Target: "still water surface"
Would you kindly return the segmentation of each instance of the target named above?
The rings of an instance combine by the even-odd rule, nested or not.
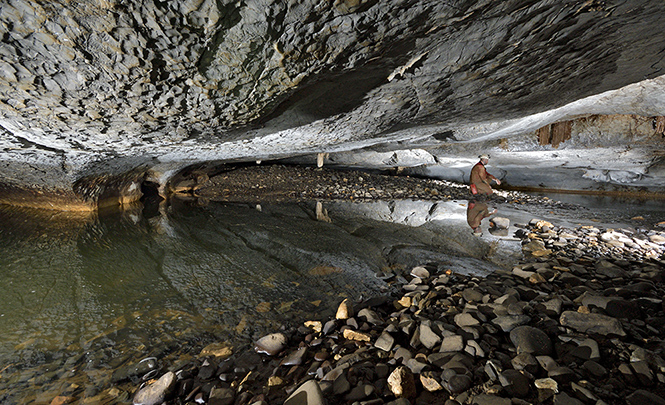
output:
[[[179,200],[152,212],[137,209],[91,215],[27,210],[0,205],[0,403],[46,404],[59,394],[88,399],[88,403],[124,403],[139,380],[129,380],[123,386],[117,382],[118,371],[153,355],[164,368],[198,354],[206,344],[225,341],[241,351],[254,340],[292,320],[326,319],[345,296],[357,299],[386,292],[390,273],[407,271],[414,265],[431,262],[482,275],[518,259],[520,242],[509,237],[494,240],[494,251],[506,254],[492,263],[482,260],[488,251],[492,236],[474,237],[466,223],[466,200],[441,203],[424,202],[336,203],[317,208],[314,202],[262,206],[214,203],[202,207]],[[511,223],[528,221],[531,215],[511,208],[499,213],[511,217]],[[649,205],[649,219],[657,220],[664,214],[663,204]],[[585,219],[601,208],[617,209],[616,204],[597,205],[579,213]],[[628,205],[635,213],[647,208],[641,202]],[[120,385],[120,392],[110,389]]]
[[[101,403],[122,402],[109,399],[109,387],[114,386],[115,370],[154,355],[164,367],[186,356],[198,354],[203,346],[213,342],[228,342],[238,348],[292,320],[325,319],[344,297],[358,298],[379,294],[387,288],[386,277],[377,277],[412,266],[421,257],[443,257],[457,248],[448,247],[450,235],[368,217],[380,215],[376,209],[368,216],[346,209],[331,217],[310,203],[263,206],[212,203],[203,207],[177,202],[148,214],[139,209],[91,215],[29,210],[0,205],[0,403],[49,403],[57,395],[92,398]],[[379,208],[395,215],[396,206],[384,205]],[[432,212],[431,203],[423,203],[423,212]]]

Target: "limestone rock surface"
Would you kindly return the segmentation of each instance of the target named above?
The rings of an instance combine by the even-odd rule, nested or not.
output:
[[[663,144],[656,117],[665,115],[664,36],[654,35],[661,29],[665,4],[648,0],[591,2],[454,0],[445,2],[430,0],[368,1],[187,0],[178,2],[124,1],[85,2],[12,0],[0,4],[0,189],[3,199],[26,205],[60,204],[69,210],[101,203],[117,204],[140,199],[142,186],[149,180],[165,194],[168,182],[180,169],[209,162],[249,161],[340,153],[360,150],[390,153],[382,164],[404,167],[404,161],[391,158],[399,150],[428,149],[412,165],[455,158],[466,166],[479,148],[518,151],[552,151],[553,147],[535,144],[535,130],[553,123],[579,117],[593,117],[574,125],[574,138],[561,144],[563,148],[602,149],[616,157],[616,147],[635,147],[618,159],[631,164],[609,168],[601,158],[573,172],[588,182],[661,185],[663,159],[653,153],[653,144]],[[534,164],[528,155],[516,155],[503,161],[513,185],[521,180],[519,167]],[[629,115],[636,121],[629,133],[595,120],[612,114]],[[464,172],[450,165],[447,175],[464,179]],[[559,174],[543,169],[551,177]]]

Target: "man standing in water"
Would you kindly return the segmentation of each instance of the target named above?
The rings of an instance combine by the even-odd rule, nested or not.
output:
[[[480,161],[472,168],[470,176],[471,190],[473,194],[490,195],[493,193],[490,183],[493,179],[498,186],[502,182],[494,176],[488,173],[485,167],[489,160],[489,155],[483,154],[479,156]]]

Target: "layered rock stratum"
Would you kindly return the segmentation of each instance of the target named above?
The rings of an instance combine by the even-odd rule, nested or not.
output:
[[[294,158],[305,162],[319,152],[350,165],[419,166],[435,162],[439,171],[457,164],[468,165],[481,149],[509,153],[496,163],[510,166],[514,185],[527,180],[535,159],[555,159],[550,167],[575,167],[563,179],[580,178],[580,168],[591,172],[578,187],[590,187],[590,183],[663,187],[663,136],[658,117],[665,115],[665,38],[660,34],[665,5],[654,1],[453,0],[449,1],[419,0],[385,1],[372,0],[286,1],[257,0],[121,1],[51,1],[7,0],[0,5],[0,188],[3,202],[68,209],[82,209],[137,200],[146,181],[166,194],[170,178],[186,167],[216,163]],[[556,146],[539,143],[534,131],[553,123],[581,118],[597,124],[573,127],[572,139]],[[413,164],[400,160],[398,152],[412,156],[415,149],[422,158]],[[573,150],[563,163],[554,155]],[[356,152],[380,154],[369,160]]]

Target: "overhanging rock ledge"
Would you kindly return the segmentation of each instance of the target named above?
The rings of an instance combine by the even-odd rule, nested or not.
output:
[[[168,180],[185,167],[208,162],[250,161],[291,158],[306,162],[319,152],[329,153],[331,163],[369,166],[419,166],[420,172],[463,179],[464,169],[482,149],[494,153],[493,163],[504,166],[509,183],[538,185],[544,181],[526,174],[557,167],[556,184],[564,180],[581,188],[638,187],[656,191],[664,188],[663,135],[656,123],[665,113],[665,37],[659,34],[665,14],[665,3],[652,1],[456,0],[445,2],[432,0],[238,1],[193,0],[174,2],[114,0],[81,2],[7,0],[0,7],[0,202],[63,209],[84,209],[133,201],[141,197],[141,185],[149,180],[165,191]],[[535,131],[556,122],[574,120],[572,138],[556,146],[539,143]]]

